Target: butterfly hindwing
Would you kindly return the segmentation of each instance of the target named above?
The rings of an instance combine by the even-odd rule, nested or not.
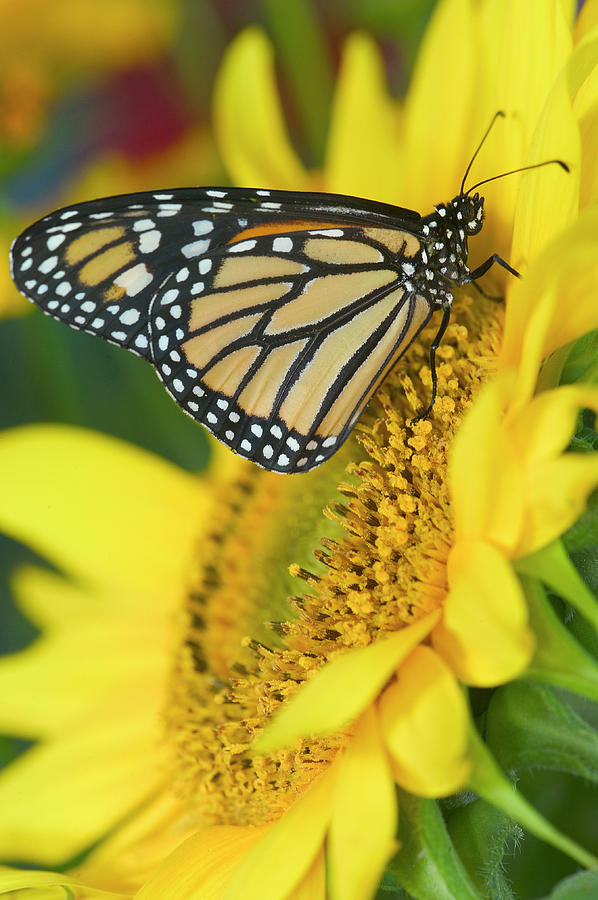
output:
[[[282,472],[307,471],[331,456],[344,440],[362,408],[384,374],[429,318],[432,306],[422,297],[405,290],[400,262],[416,251],[418,242],[409,234],[396,230],[352,226],[319,228],[254,233],[244,229],[233,241],[204,255],[198,265],[201,281],[172,277],[159,289],[152,304],[150,319],[152,359],[161,379],[178,404],[233,449],[261,465]]]

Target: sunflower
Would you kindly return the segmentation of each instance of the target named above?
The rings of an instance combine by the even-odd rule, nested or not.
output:
[[[5,856],[51,866],[96,846],[65,874],[7,870],[0,875],[4,891],[65,885],[77,896],[275,898],[372,897],[388,864],[387,883],[417,896],[482,897],[493,885],[467,856],[480,832],[471,824],[465,837],[449,836],[434,800],[469,790],[587,867],[597,860],[534,811],[503,773],[515,757],[495,706],[486,716],[484,741],[469,706],[467,687],[517,691],[529,730],[540,720],[538,694],[513,679],[530,678],[598,699],[598,668],[583,642],[558,619],[546,596],[549,588],[598,626],[596,602],[564,551],[561,536],[579,520],[598,481],[598,458],[571,445],[580,409],[598,411],[598,392],[586,365],[585,379],[564,383],[575,368],[571,342],[598,326],[594,141],[598,59],[597,4],[589,1],[573,27],[571,3],[510,4],[443,0],[430,23],[404,108],[398,109],[387,94],[379,52],[367,35],[353,35],[345,47],[334,100],[324,171],[305,172],[290,143],[275,88],[272,50],[261,31],[249,28],[231,44],[216,87],[215,128],[233,180],[265,187],[338,190],[424,209],[453,195],[491,111],[507,110],[498,147],[489,140],[476,164],[483,175],[556,157],[568,162],[570,176],[553,166],[487,186],[487,219],[475,253],[499,252],[525,275],[519,282],[496,276],[507,307],[462,292],[438,358],[439,396],[430,419],[407,425],[430,392],[426,332],[376,394],[351,441],[328,465],[297,479],[284,479],[217,452],[211,472],[197,478],[111,439],[66,428],[40,427],[6,433],[0,440],[0,463],[7,483],[0,500],[0,522],[6,532],[29,544],[62,573],[30,569],[18,574],[15,589],[43,636],[0,667],[4,730],[39,740],[0,779],[0,800],[8,824],[2,846]],[[537,751],[577,754],[589,729],[551,695],[559,723]]]

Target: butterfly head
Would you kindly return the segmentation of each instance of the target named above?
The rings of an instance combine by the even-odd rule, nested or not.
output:
[[[460,228],[464,230],[466,235],[471,236],[478,234],[482,228],[484,216],[484,198],[477,193],[471,195],[464,193],[457,195],[449,205],[454,217],[457,221]]]

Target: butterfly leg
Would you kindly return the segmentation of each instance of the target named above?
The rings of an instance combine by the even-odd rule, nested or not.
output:
[[[419,421],[426,418],[430,414],[435,402],[437,390],[437,378],[435,357],[436,353],[450,320],[450,315],[451,309],[450,305],[443,306],[443,313],[442,320],[437,333],[430,347],[430,364],[432,383],[432,396],[429,404],[425,411],[421,413],[411,420],[409,424],[413,425]]]
[[[501,257],[495,253],[479,266],[469,273],[468,281],[474,282],[485,274],[495,262],[500,265],[513,275],[517,277],[521,277],[519,272],[518,272],[513,268]]]
[[[477,284],[477,279],[484,275],[495,262],[500,265],[516,277],[521,277],[519,273],[497,254],[494,254],[483,263],[469,274],[468,282],[472,284],[475,289],[484,297],[493,301],[499,302],[504,300],[504,297],[492,295],[488,294],[484,289]]]

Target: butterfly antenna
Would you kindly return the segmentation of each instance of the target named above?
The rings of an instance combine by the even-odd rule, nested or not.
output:
[[[464,189],[464,185],[473,164],[496,121],[499,117],[504,118],[505,114],[502,110],[498,110],[494,115],[482,138],[469,163],[463,177],[460,189],[460,194],[463,194]]]
[[[559,159],[553,159],[534,164],[528,165],[496,175],[475,184],[467,190],[467,194],[480,186],[515,173],[527,171],[552,164],[558,164],[562,169],[568,173],[570,172],[570,168],[566,163]]]

